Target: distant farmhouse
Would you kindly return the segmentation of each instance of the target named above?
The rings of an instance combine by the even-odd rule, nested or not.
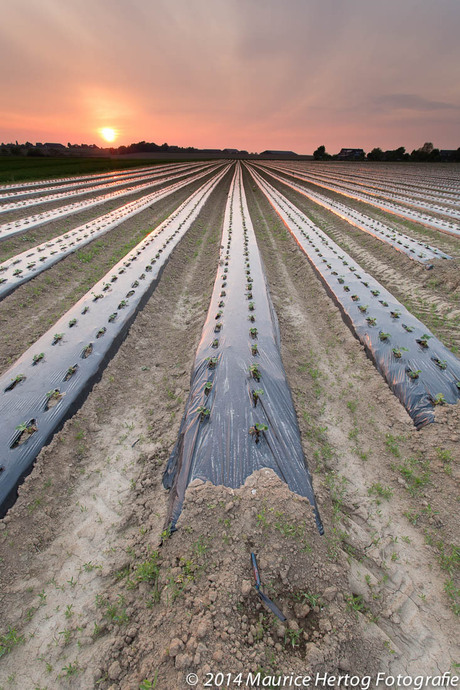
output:
[[[360,148],[342,148],[340,152],[337,154],[336,159],[339,160],[364,160],[365,156],[364,150]]]
[[[280,158],[297,158],[298,154],[294,152],[290,151],[267,150],[260,153],[260,157],[273,158],[273,157]]]

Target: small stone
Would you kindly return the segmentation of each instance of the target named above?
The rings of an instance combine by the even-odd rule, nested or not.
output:
[[[175,658],[175,668],[180,670],[184,669],[188,667],[192,664],[192,659],[189,655],[184,653],[185,654],[178,654]]]
[[[203,619],[205,620],[201,621],[197,628],[196,632],[196,636],[198,639],[202,639],[206,636],[210,629],[210,623],[207,619]]]
[[[108,674],[110,679],[115,681],[118,680],[121,674],[122,670],[120,663],[118,661],[114,661],[110,666],[108,670]]]
[[[330,602],[333,601],[337,594],[337,588],[333,586],[327,588],[326,589],[323,594],[323,598]]]
[[[221,662],[223,658],[223,654],[221,650],[216,650],[213,655],[212,657],[214,661],[219,662]]]
[[[183,648],[184,644],[183,643],[179,638],[173,638],[169,646],[169,656],[172,657],[176,657]]]
[[[327,619],[321,619],[319,622],[319,627],[322,632],[330,632],[332,628],[330,621]]]
[[[248,596],[251,591],[252,587],[251,582],[248,580],[243,580],[241,586],[241,590],[242,594],[244,597]]]

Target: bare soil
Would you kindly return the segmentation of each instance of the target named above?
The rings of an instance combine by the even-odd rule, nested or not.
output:
[[[0,523],[1,622],[0,688],[134,690],[151,687],[163,690],[185,689],[185,674],[196,672],[202,689],[206,672],[249,672],[273,675],[289,673],[375,674],[377,670],[411,675],[442,673],[458,662],[458,551],[454,551],[458,525],[458,488],[459,406],[440,409],[435,423],[418,430],[364,353],[291,236],[259,191],[246,184],[249,205],[280,325],[283,358],[299,420],[304,451],[310,467],[325,529],[323,538],[316,532],[308,503],[293,494],[269,471],[263,470],[250,477],[243,488],[235,490],[195,482],[188,490],[177,533],[164,533],[168,497],[161,484],[162,473],[176,439],[189,387],[190,374],[214,283],[229,176],[217,188],[192,228],[174,251],[156,291],[134,323],[126,339],[81,408],[39,455],[34,469],[20,489],[18,501]],[[256,552],[265,592],[287,616],[283,624],[260,602],[253,585],[249,552]],[[14,311],[4,311],[2,330],[18,327]],[[0,342],[2,362],[9,356],[8,343]],[[43,318],[54,319],[53,305],[47,304]]]

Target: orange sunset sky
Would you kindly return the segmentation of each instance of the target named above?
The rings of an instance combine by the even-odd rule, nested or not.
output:
[[[142,140],[185,146],[246,149],[251,152],[267,149],[291,149],[300,153],[311,153],[321,143],[333,154],[343,146],[395,148],[402,145],[409,150],[431,140],[439,149],[460,147],[460,0],[215,0],[0,0],[0,141],[82,143],[106,145],[99,131],[104,127],[116,130],[115,146]]]

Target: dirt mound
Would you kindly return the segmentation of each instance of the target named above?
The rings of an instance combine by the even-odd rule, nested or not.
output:
[[[122,629],[114,640],[98,687],[136,689],[146,680],[165,690],[175,690],[182,686],[187,673],[196,672],[200,679],[197,687],[203,687],[207,673],[259,673],[269,675],[315,672],[369,674],[375,670],[383,644],[375,644],[377,629],[371,624],[363,626],[358,622],[357,599],[348,588],[344,560],[331,559],[328,540],[318,534],[309,501],[290,492],[286,485],[270,470],[264,469],[252,474],[241,489],[235,490],[196,481],[189,487],[177,532],[165,538],[160,548],[146,547],[119,583],[119,591],[110,593],[113,600],[104,603],[104,610],[122,599],[131,610],[131,630]],[[256,553],[265,592],[283,612],[287,619],[283,623],[261,602],[254,587],[250,556],[251,551]],[[97,624],[103,626],[107,618],[102,610]]]

